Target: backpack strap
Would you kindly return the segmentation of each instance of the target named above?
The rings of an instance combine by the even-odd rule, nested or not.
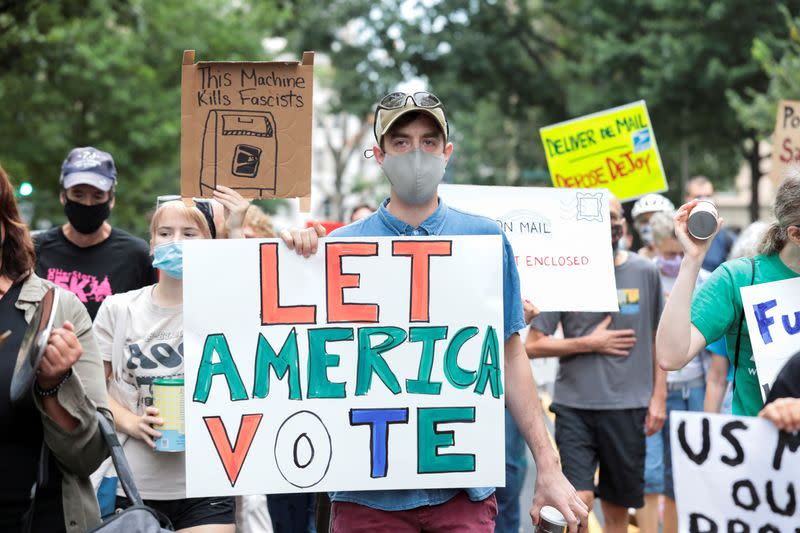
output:
[[[742,330],[745,317],[744,309],[743,307],[738,326],[737,338],[735,348],[734,368],[732,388],[735,392],[736,386],[736,376],[738,369]],[[750,285],[754,285],[755,271],[755,261],[753,257],[749,258],[752,270]]]

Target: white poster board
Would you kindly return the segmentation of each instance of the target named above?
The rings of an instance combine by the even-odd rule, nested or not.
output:
[[[388,489],[504,486],[504,435],[503,360],[503,282],[501,237],[494,235],[438,238],[339,238],[322,240],[319,253],[306,260],[277,240],[186,241],[184,251],[184,324],[187,497],[224,495]]]
[[[762,396],[764,400],[779,372],[792,355],[800,350],[800,278],[786,280],[743,287],[740,290]]]
[[[608,196],[607,189],[571,189],[459,185],[441,184],[438,193],[448,205],[493,219],[504,232],[513,248],[520,277],[522,296],[532,302],[542,311],[562,311],[615,312],[619,311],[611,245]]]
[[[800,522],[797,496],[800,467],[800,434],[780,433],[769,421],[758,418],[691,412],[672,411],[670,420],[672,464],[680,533],[719,533],[734,532],[795,533]]]

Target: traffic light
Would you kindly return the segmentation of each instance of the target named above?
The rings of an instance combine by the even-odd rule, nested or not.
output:
[[[34,190],[33,186],[30,182],[26,181],[20,184],[18,190],[20,197],[27,197],[33,194]]]

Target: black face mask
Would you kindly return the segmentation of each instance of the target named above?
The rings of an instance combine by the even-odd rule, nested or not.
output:
[[[67,218],[70,223],[79,233],[86,234],[91,234],[98,230],[109,216],[111,199],[104,203],[92,205],[87,205],[66,199],[65,199],[64,211]]]
[[[619,242],[623,235],[623,228],[622,224],[611,224],[611,234],[612,254],[616,254],[618,248]]]

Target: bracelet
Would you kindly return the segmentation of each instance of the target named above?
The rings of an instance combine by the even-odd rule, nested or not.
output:
[[[37,381],[34,381],[34,391],[38,396],[43,397],[49,397],[55,395],[60,389],[63,385],[72,375],[72,368],[70,368],[65,374],[62,378],[54,387],[47,389],[42,389],[39,385]]]

